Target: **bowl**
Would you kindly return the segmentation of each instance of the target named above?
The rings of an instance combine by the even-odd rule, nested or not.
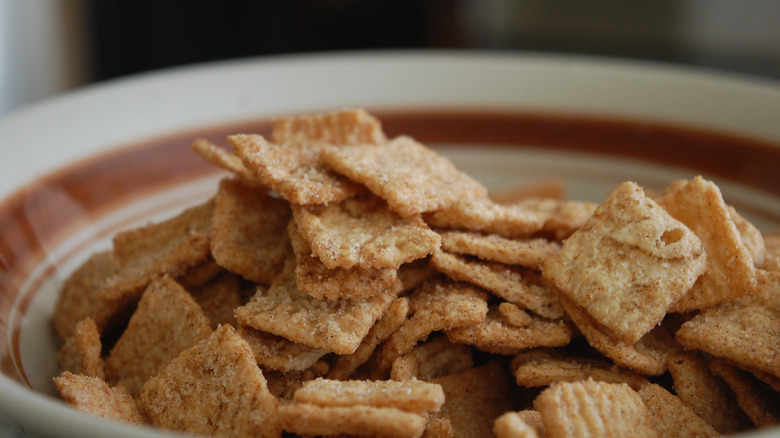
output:
[[[119,230],[171,215],[212,195],[223,174],[190,151],[192,139],[203,136],[221,144],[228,134],[241,132],[269,133],[271,117],[361,107],[380,117],[388,135],[407,134],[445,154],[460,168],[494,190],[552,180],[563,181],[570,198],[600,202],[621,181],[632,180],[645,187],[659,188],[676,179],[701,175],[716,182],[727,200],[762,231],[780,230],[780,85],[769,80],[635,61],[540,54],[431,51],[393,51],[316,54],[247,59],[176,68],[89,86],[15,112],[0,120],[0,336],[0,416],[22,436],[147,437],[171,435],[151,428],[122,425],[81,414],[58,399],[51,380],[58,372],[56,353],[59,343],[49,323],[61,282],[89,255],[110,245],[110,236]],[[780,429],[753,432],[760,437],[780,436]]]

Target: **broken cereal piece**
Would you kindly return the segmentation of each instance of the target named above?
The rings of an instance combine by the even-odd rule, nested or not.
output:
[[[527,237],[541,229],[544,222],[540,215],[519,205],[507,205],[495,203],[488,198],[465,198],[458,200],[445,209],[425,214],[424,218],[428,224],[436,228],[475,231],[492,234],[508,238]]]
[[[306,370],[316,363],[327,351],[296,343],[275,335],[244,326],[239,326],[237,332],[247,343],[250,347],[258,364],[268,370],[279,370],[285,372]]]
[[[288,226],[288,233],[296,259],[296,266],[295,271],[298,289],[316,298],[332,300],[369,298],[380,293],[397,281],[397,270],[389,268],[364,268],[357,266],[348,269],[340,268],[331,269],[324,265],[320,259],[313,255],[309,245],[298,232],[295,222],[291,220]]]
[[[512,239],[493,234],[483,234],[474,232],[454,231],[439,231],[442,241],[441,246],[443,251],[450,253],[476,256],[480,259],[510,265],[518,265],[534,269],[538,269],[544,261],[560,249],[559,243],[540,238],[524,239]]]
[[[215,261],[227,270],[257,283],[269,284],[281,268],[288,253],[288,239],[285,228],[291,217],[290,209],[286,202],[272,196],[264,190],[252,188],[232,179],[222,179],[219,184],[219,188],[215,200],[215,208],[213,222],[213,235],[211,241],[211,253]]]
[[[66,371],[53,379],[56,388],[61,397],[70,405],[82,412],[95,416],[133,424],[144,424],[145,420],[133,398],[124,386],[120,384],[115,387],[111,387],[99,377],[82,375]]]
[[[559,305],[557,296],[547,287],[542,283],[534,284],[526,280],[533,275],[529,272],[524,272],[520,269],[498,263],[475,260],[442,251],[436,251],[431,258],[431,266],[453,279],[470,283],[486,289],[501,298],[544,317],[551,319],[557,319],[563,317],[563,310]]]
[[[149,379],[140,394],[141,401],[156,427],[201,435],[227,435],[239,437],[280,437],[282,433],[277,410],[277,400],[268,390],[266,381],[256,363],[250,348],[231,326],[223,325],[204,341],[186,350],[173,360],[157,375]]]
[[[105,363],[106,373],[109,382],[117,381],[123,383],[132,394],[136,396],[148,378],[154,376],[181,352],[209,336],[212,331],[208,318],[192,296],[170,277],[166,276],[151,282],[139,301],[138,306],[125,330],[111,351]]]
[[[585,225],[564,242],[560,251],[544,263],[543,275],[552,282],[570,299],[623,342],[630,344],[635,343],[662,320],[670,306],[688,292],[695,281],[707,268],[707,257],[699,239],[682,223],[671,216],[650,198],[635,183],[625,182],[613,191]]]
[[[380,349],[378,354],[376,368],[377,374],[384,374],[391,366],[394,360],[411,351],[420,340],[424,339],[433,332],[478,323],[482,321],[487,313],[487,293],[480,289],[467,284],[443,280],[426,283],[409,296],[410,316]]]
[[[626,369],[622,369],[608,361],[589,357],[572,355],[555,349],[539,348],[521,352],[514,357],[511,364],[517,384],[526,387],[545,387],[559,381],[575,381],[591,379],[611,383],[625,383],[637,390],[649,382],[646,376]]]
[[[674,304],[673,311],[681,312],[707,307],[738,296],[751,294],[756,287],[755,270],[754,261],[744,242],[718,187],[713,183],[699,176],[689,181],[672,185],[665,195],[658,199],[658,203],[666,209],[671,215],[691,229],[700,239],[707,254],[708,268],[691,291]]]
[[[102,344],[98,330],[96,325],[91,318],[87,317],[76,325],[73,335],[66,339],[64,344],[61,348],[58,357],[61,369],[76,374],[80,374],[105,379],[105,371],[102,356]]]
[[[347,380],[357,368],[367,362],[377,347],[388,339],[403,323],[406,319],[409,309],[408,298],[402,297],[394,300],[380,320],[373,326],[354,353],[340,356],[326,376],[330,379],[339,380]]]
[[[386,290],[370,298],[357,300],[339,300],[333,301],[319,300],[298,290],[295,272],[295,262],[292,258],[287,260],[284,268],[268,289],[258,288],[257,293],[247,304],[236,309],[235,314],[239,323],[253,328],[280,336],[292,341],[339,354],[351,354],[356,350],[370,329],[400,292],[400,281]]]
[[[694,438],[717,437],[723,436],[678,398],[658,384],[651,383],[642,387],[638,392],[649,412],[653,427],[657,430],[660,437],[678,438]]]
[[[348,269],[357,266],[364,268],[391,269],[398,269],[402,264],[426,257],[440,246],[440,236],[428,228],[419,215],[412,215],[402,218],[392,211],[382,199],[369,195],[327,205],[293,206],[293,214],[299,233],[308,242],[312,252],[324,265],[331,269],[338,268]]]
[[[396,380],[408,380],[413,379],[428,380],[465,371],[473,368],[474,364],[473,354],[470,346],[453,343],[445,336],[438,336],[416,346],[408,353],[398,358],[393,362],[389,379]]]
[[[549,436],[554,438],[571,437],[592,437],[615,436],[650,437],[658,436],[652,425],[649,413],[639,395],[626,384],[609,383],[586,380],[584,381],[555,383],[541,392],[534,402],[534,408],[541,413],[544,426]]]
[[[486,198],[487,190],[480,183],[456,169],[450,161],[432,150],[408,137],[401,136],[381,145],[362,145],[345,148],[325,147],[323,155],[326,163],[352,180],[363,184],[376,195],[386,200],[390,207],[402,217],[448,208],[458,200],[473,198]]]
[[[524,349],[539,347],[554,347],[567,345],[571,341],[572,331],[564,320],[551,320],[540,317],[533,317],[532,323],[524,327],[520,327],[509,324],[499,312],[497,306],[491,306],[484,320],[478,324],[463,326],[445,330],[447,337],[453,342],[471,345],[482,351],[497,354],[515,354]]]

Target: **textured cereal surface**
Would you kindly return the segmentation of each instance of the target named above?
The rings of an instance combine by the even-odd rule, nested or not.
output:
[[[211,322],[212,329],[216,329],[219,325],[230,324],[236,328],[237,324],[234,315],[234,310],[244,303],[243,282],[241,278],[235,275],[224,272],[199,286],[186,288],[195,299]]]
[[[364,405],[378,407],[388,407],[421,414],[438,412],[444,402],[444,393],[440,385],[416,380],[397,381],[391,380],[370,381],[364,380],[356,380],[344,381],[319,378],[305,382],[295,393],[294,400],[300,403],[312,404],[320,406],[347,406]]]
[[[299,290],[296,283],[294,259],[288,259],[283,270],[267,290],[259,288],[255,296],[245,305],[235,310],[236,317],[240,324],[280,336],[292,341],[339,354],[351,354],[356,350],[372,326],[382,315],[400,290],[400,282],[372,298],[357,300],[319,300]]]
[[[707,308],[682,325],[676,334],[677,340],[687,349],[698,349],[740,365],[757,369],[780,378],[780,309],[742,301],[734,301]]]
[[[368,406],[326,407],[308,404],[288,404],[280,406],[280,415],[284,430],[288,432],[303,436],[335,435],[340,436],[360,436],[414,438],[421,437],[427,423],[424,416],[394,408],[387,408]]]
[[[560,249],[560,245],[556,242],[540,238],[518,239],[512,239],[493,234],[484,234],[475,232],[453,231],[439,231],[442,240],[441,245],[443,251],[458,254],[471,255],[483,260],[492,261],[510,265],[516,265],[538,269],[544,261]]]
[[[339,268],[349,269],[353,267],[398,269],[402,264],[426,257],[439,247],[441,239],[439,235],[431,230],[419,215],[411,215],[403,218],[391,210],[382,199],[370,195],[350,199],[337,203],[313,206],[293,206],[293,214],[299,233],[309,243],[312,253],[330,269]]]
[[[246,184],[255,187],[260,187],[264,185],[243,163],[240,157],[230,152],[203,138],[199,138],[194,141],[192,147],[193,151],[211,163],[215,165],[231,172],[240,178]]]
[[[363,109],[358,108],[317,114],[308,114],[289,117],[280,117],[273,120],[271,139],[274,143],[286,145],[293,144],[326,144],[339,145],[380,144],[387,140],[382,128],[381,121]]]
[[[709,265],[707,271],[697,282],[693,289],[674,306],[675,311],[684,311],[703,308],[731,298],[752,293],[756,286],[754,262],[750,252],[744,242],[718,187],[713,183],[699,176],[683,184],[675,184],[658,202],[673,216],[685,224],[700,238],[707,255]]]
[[[487,197],[487,190],[478,182],[455,168],[449,160],[432,150],[408,137],[401,136],[381,145],[363,145],[344,148],[326,147],[323,155],[326,162],[340,173],[357,182],[364,184],[376,195],[386,200],[391,209],[403,217],[421,213],[446,209],[460,199]]]
[[[687,405],[674,395],[659,385],[655,384],[648,384],[637,391],[649,412],[653,426],[658,432],[659,436],[665,437],[694,438],[716,437],[723,436],[706,421],[700,417]]]
[[[109,382],[117,381],[123,383],[134,397],[138,394],[147,379],[157,374],[173,359],[181,352],[209,336],[212,331],[209,319],[187,291],[168,276],[152,281],[143,294],[127,327],[106,359],[106,373]]]
[[[256,363],[250,348],[231,326],[223,325],[203,342],[185,351],[175,359],[161,372],[146,383],[141,393],[141,401],[156,427],[200,435],[248,437],[280,437],[282,432],[277,409],[277,400],[268,390],[266,381]]]
[[[336,173],[328,166],[321,161],[322,145],[318,143],[311,143],[288,145],[274,144],[257,134],[238,134],[229,136],[228,140],[243,163],[262,183],[269,187],[289,202],[297,204],[321,204],[343,200],[365,191],[365,188]]]
[[[599,204],[591,202],[574,200],[568,200],[548,198],[530,198],[518,202],[517,204],[527,210],[535,213],[543,219],[543,224],[538,234],[546,235],[557,241],[560,241],[568,237],[583,226],[591,217]]]
[[[80,374],[105,379],[105,373],[102,355],[102,344],[99,331],[95,323],[91,318],[87,317],[76,325],[73,335],[66,339],[58,354],[58,360],[62,370],[70,372],[74,374]]]
[[[255,282],[269,284],[281,268],[287,255],[289,246],[286,230],[291,214],[288,204],[283,200],[273,197],[265,191],[252,188],[232,179],[222,179],[216,196],[213,223],[213,235],[211,241],[211,254],[216,262],[227,270]]]
[[[329,268],[318,258],[313,254],[308,242],[301,236],[294,221],[290,221],[287,232],[296,258],[296,266],[295,271],[298,289],[316,298],[333,300],[342,299],[354,299],[367,298],[381,293],[397,281],[397,269],[387,268],[364,268],[356,265],[350,268]]]
[[[747,430],[752,424],[739,407],[732,392],[726,383],[719,377],[713,374],[709,368],[709,361],[696,352],[679,352],[671,355],[667,361],[667,367],[673,379],[673,389],[678,398],[721,434],[731,434]]]
[[[470,346],[453,343],[445,336],[436,336],[416,346],[409,352],[393,361],[390,376],[391,380],[408,380],[412,379],[429,380],[469,370],[474,367],[474,355]]]
[[[534,402],[535,409],[541,413],[545,429],[551,438],[574,437],[602,437],[606,436],[657,437],[658,435],[652,425],[652,421],[648,411],[639,395],[627,385],[586,380],[575,382],[557,382],[541,392]]]
[[[551,320],[539,317],[534,317],[532,323],[524,327],[520,327],[509,324],[499,312],[497,306],[493,306],[488,312],[484,320],[478,324],[453,328],[445,331],[447,337],[453,342],[471,345],[484,352],[500,354],[512,354],[524,349],[538,347],[551,347],[567,345],[570,341],[572,336],[572,329],[562,320]]]
[[[528,421],[518,412],[507,412],[496,419],[493,428],[493,432],[497,438],[538,438],[546,436],[541,423],[541,415],[534,411],[526,411],[538,415],[539,423],[532,423]],[[530,416],[526,413],[525,417]]]
[[[737,403],[757,428],[771,427],[780,425],[780,394],[750,373],[733,366],[720,359],[715,359],[710,362],[710,369],[727,383],[735,395]]]
[[[636,390],[640,388],[649,382],[646,376],[626,369],[622,369],[608,361],[592,357],[580,356],[554,349],[541,348],[526,350],[519,353],[512,359],[512,367],[516,381],[520,386],[529,387],[545,387],[559,381],[575,381],[592,379],[598,381],[613,383],[625,383]]]
[[[520,205],[507,205],[496,203],[487,198],[467,198],[458,200],[446,209],[426,214],[424,219],[432,226],[438,228],[477,231],[510,238],[517,237],[526,237],[540,230],[544,223],[543,217],[535,212]]]
[[[269,370],[278,370],[286,372],[293,371],[303,371],[314,365],[327,351],[290,341],[285,338],[244,326],[239,326],[237,331],[250,347],[258,364]]]
[[[145,419],[139,410],[134,399],[123,385],[111,387],[103,380],[95,376],[88,376],[65,371],[53,379],[55,387],[62,398],[70,405],[82,412],[95,416],[122,422],[137,424],[143,424]]]
[[[483,288],[503,299],[546,318],[555,319],[563,317],[563,310],[559,305],[557,296],[548,288],[538,284],[530,284],[520,271],[509,266],[499,263],[476,260],[442,251],[436,251],[431,258],[431,265],[436,269],[446,274],[451,278],[470,283]]]
[[[607,197],[587,223],[564,242],[560,251],[546,261],[543,270],[544,276],[554,283],[561,291],[623,342],[634,343],[659,323],[667,312],[668,308],[689,291],[697,279],[707,268],[707,258],[700,240],[683,224],[669,215],[666,211],[643,193],[642,189],[634,183],[627,182],[622,184]]]

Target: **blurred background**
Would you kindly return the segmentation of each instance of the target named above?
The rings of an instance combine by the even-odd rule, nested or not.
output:
[[[599,0],[261,0],[206,1],[196,0],[0,0],[0,115],[45,98],[87,84],[156,69],[224,59],[341,50],[396,49],[420,48],[471,49],[592,55],[656,61],[731,72],[769,80],[780,80],[780,3],[775,0],[657,0],[653,1]]]

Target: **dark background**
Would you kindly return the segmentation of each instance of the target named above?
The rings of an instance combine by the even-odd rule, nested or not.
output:
[[[321,0],[225,1],[89,0],[87,10],[91,80],[101,80],[143,71],[192,63],[233,58],[319,51],[417,48],[474,49],[569,53],[639,59],[675,63],[780,79],[780,32],[778,26],[780,2],[753,0],[734,2],[727,0],[672,1],[660,0],[645,2],[606,0],[454,0]]]

